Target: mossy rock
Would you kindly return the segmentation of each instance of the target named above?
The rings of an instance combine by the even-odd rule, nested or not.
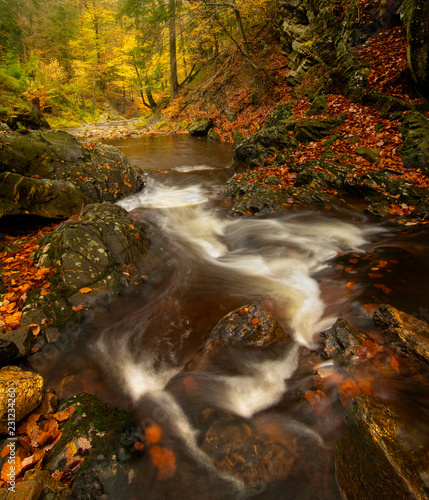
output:
[[[0,174],[0,217],[16,215],[32,215],[54,219],[64,219],[72,216],[79,212],[89,200],[80,189],[70,182],[54,180],[29,178],[15,173],[7,172]]]
[[[72,407],[74,411],[70,417],[61,424],[62,437],[53,450],[44,468],[52,470],[58,470],[63,468],[66,462],[65,454],[67,447],[75,446],[78,455],[85,459],[76,474],[71,486],[74,496],[82,499],[99,498],[103,495],[115,494],[128,484],[128,474],[131,468],[132,458],[138,454],[132,445],[140,439],[138,431],[134,422],[125,412],[109,404],[103,402],[96,396],[84,393],[73,397],[61,402],[58,409],[60,412]]]
[[[397,150],[402,159],[406,168],[420,168],[424,174],[429,174],[429,121],[425,116],[418,112],[412,112],[405,115],[401,120],[400,130],[404,138],[402,147]]]
[[[33,132],[23,135],[11,131],[7,131],[0,135],[0,172],[15,174],[50,185],[48,181],[53,182],[52,187],[59,181],[67,184],[61,188],[70,189],[69,184],[82,193],[76,199],[83,197],[89,202],[115,201],[128,195],[138,192],[143,186],[140,170],[129,163],[128,159],[116,148],[104,145],[87,147],[68,132],[56,131]]]

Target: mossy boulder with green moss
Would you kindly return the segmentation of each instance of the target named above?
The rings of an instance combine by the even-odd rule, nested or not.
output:
[[[93,202],[114,201],[139,191],[143,186],[140,170],[129,162],[127,158],[115,147],[103,145],[85,145],[67,132],[55,130],[56,131],[33,131],[24,135],[10,131],[0,134],[0,173],[2,173],[1,189],[2,208],[0,216],[18,214],[42,215],[59,219],[69,217],[79,212],[84,204]]]
[[[429,120],[421,113],[414,111],[404,116],[401,120],[400,130],[403,136],[403,144],[398,152],[407,168],[420,168],[424,174],[429,174]]]
[[[102,498],[104,494],[112,498],[119,498],[121,489],[128,484],[134,458],[138,458],[141,453],[136,451],[133,445],[136,441],[140,440],[137,428],[132,419],[123,411],[109,404],[101,402],[96,396],[84,393],[70,398],[61,402],[58,411],[75,408],[70,417],[61,424],[62,437],[53,450],[44,468],[51,470],[63,471],[66,477],[68,467],[70,474],[70,480],[74,477],[71,487],[75,498]],[[75,468],[80,464],[77,472],[73,472],[73,467],[67,465],[71,450],[75,450]]]
[[[61,285],[67,292],[80,295],[78,299],[87,303],[92,298],[107,294],[117,294],[130,283],[140,277],[143,270],[139,267],[139,263],[148,251],[150,241],[146,233],[146,226],[133,220],[122,207],[109,203],[89,205],[81,212],[77,220],[68,220],[42,239],[43,246],[39,255],[37,264],[42,267],[55,267],[61,279]],[[81,294],[79,290],[86,287],[91,287],[91,292]]]

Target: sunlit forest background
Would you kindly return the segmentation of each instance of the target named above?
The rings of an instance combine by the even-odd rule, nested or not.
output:
[[[112,110],[127,118],[151,113],[170,98],[176,96],[181,86],[204,78],[204,66],[232,46],[239,47],[244,55],[247,49],[247,34],[259,23],[262,27],[276,18],[276,3],[268,0],[247,1],[187,0],[0,0],[1,23],[0,28],[0,118],[13,111],[26,112],[35,96],[39,98],[42,110],[55,116],[49,121],[55,126],[70,126],[84,122],[93,122],[101,119]]]

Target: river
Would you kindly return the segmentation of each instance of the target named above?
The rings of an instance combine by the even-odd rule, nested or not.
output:
[[[118,147],[145,172],[146,189],[118,203],[140,221],[146,222],[162,251],[150,264],[147,283],[135,296],[120,298],[106,310],[88,317],[87,335],[43,375],[62,398],[81,391],[90,392],[135,414],[143,430],[153,424],[162,428],[161,446],[174,454],[174,473],[158,474],[148,459],[136,462],[132,479],[125,492],[109,492],[109,498],[144,499],[268,499],[333,500],[341,498],[335,479],[334,446],[345,410],[339,401],[331,401],[332,411],[327,428],[320,428],[311,405],[290,404],[291,393],[308,385],[309,373],[296,374],[299,348],[317,346],[319,332],[331,326],[339,316],[378,337],[368,311],[368,305],[388,303],[423,320],[429,320],[427,281],[429,277],[428,251],[429,240],[426,228],[406,227],[398,228],[371,222],[361,214],[347,210],[335,214],[303,211],[284,216],[240,218],[227,217],[228,208],[215,195],[231,173],[229,169],[233,151],[231,147],[185,136],[151,136],[109,142]],[[254,303],[264,306],[294,338],[294,345],[276,357],[235,352],[233,360],[210,371],[192,373],[192,390],[184,391],[184,367],[204,345],[208,336],[219,320],[233,309]],[[211,440],[218,440],[243,474],[236,474],[227,467],[216,467],[208,452]],[[265,469],[265,482],[242,480],[257,468]],[[216,415],[209,430],[203,420],[210,411]]]

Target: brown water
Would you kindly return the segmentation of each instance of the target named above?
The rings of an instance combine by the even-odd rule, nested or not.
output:
[[[427,280],[429,276],[428,252],[429,240],[426,228],[390,228],[370,223],[361,215],[345,210],[333,216],[304,212],[274,218],[227,219],[220,208],[207,200],[231,174],[227,170],[232,154],[231,147],[188,137],[157,136],[115,142],[132,161],[147,171],[145,191],[120,202],[135,218],[148,224],[162,250],[155,260],[148,261],[147,284],[134,294],[117,299],[108,309],[87,317],[87,335],[69,343],[41,371],[62,398],[84,390],[133,412],[143,429],[156,422],[163,430],[162,446],[175,452],[176,470],[171,478],[161,479],[150,459],[135,463],[135,477],[126,488],[126,493],[108,492],[108,498],[163,499],[341,499],[335,479],[334,445],[339,431],[339,423],[346,410],[339,400],[331,401],[332,411],[322,425],[310,404],[296,404],[291,396],[298,386],[303,391],[310,379],[308,370],[296,375],[298,346],[315,347],[319,331],[328,327],[340,316],[365,329],[376,330],[362,305],[388,303],[423,320],[429,319]],[[192,373],[192,392],[185,391],[183,367],[198,351],[217,322],[231,310],[249,303],[260,303],[294,336],[295,346],[274,358],[240,352],[233,360],[235,375],[227,363],[216,370]],[[215,428],[220,435],[231,425],[248,425],[266,438],[269,457],[271,441],[273,458],[264,483],[249,484],[233,471],[226,472],[217,467],[201,447],[206,430],[200,418],[209,407],[220,415]],[[409,397],[408,401],[419,410],[414,418],[420,421],[427,420],[426,394]],[[409,381],[398,381],[390,395],[399,400],[410,388]],[[268,460],[257,458],[243,443],[243,460],[262,467]],[[279,460],[277,445],[283,446]],[[169,170],[166,174],[150,170]]]

